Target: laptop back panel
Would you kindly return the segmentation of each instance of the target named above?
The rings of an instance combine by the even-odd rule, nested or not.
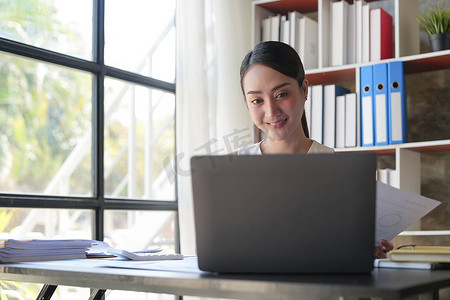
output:
[[[191,161],[198,260],[200,269],[213,272],[252,273],[361,273],[370,272],[373,268],[376,184],[375,180],[376,156],[370,153],[338,153],[327,154],[262,155],[246,156],[211,156],[193,157]]]

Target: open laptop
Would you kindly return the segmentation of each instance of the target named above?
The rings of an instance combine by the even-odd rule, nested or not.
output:
[[[204,271],[234,273],[367,273],[373,269],[374,250],[375,244],[376,156],[372,153],[337,153],[330,154],[255,155],[249,156],[198,156],[191,159],[196,238],[199,268]]]

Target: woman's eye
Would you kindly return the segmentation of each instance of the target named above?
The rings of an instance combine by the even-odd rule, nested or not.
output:
[[[262,100],[260,99],[254,99],[250,102],[253,104],[258,104],[262,102]]]
[[[276,98],[281,98],[287,96],[288,93],[287,92],[283,92],[278,94],[277,93]]]

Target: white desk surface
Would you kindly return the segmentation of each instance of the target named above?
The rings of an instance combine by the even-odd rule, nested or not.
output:
[[[390,299],[400,299],[412,295],[431,292],[437,289],[450,286],[450,270],[412,270],[390,269],[375,269],[371,274],[333,275],[262,275],[240,274],[219,274],[202,272],[198,269],[196,257],[187,257],[183,260],[179,261],[141,262],[121,261],[114,261],[98,259],[5,264],[0,264],[0,280],[5,280],[40,283],[52,285],[62,285],[106,289],[208,297],[244,299],[340,299],[355,299],[367,297],[374,297]]]

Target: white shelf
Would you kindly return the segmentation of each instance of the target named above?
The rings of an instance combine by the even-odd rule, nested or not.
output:
[[[359,68],[370,65],[378,63],[390,62],[395,61],[402,61],[406,63],[417,61],[429,61],[433,59],[439,59],[440,63],[439,69],[447,69],[447,64],[442,62],[443,58],[450,55],[450,50],[444,50],[442,51],[430,52],[396,58],[385,59],[380,61],[374,61],[365,63],[351,64],[344,65],[340,66],[326,67],[318,69],[314,69],[306,70],[306,74],[314,74],[326,72],[344,71],[345,70]]]
[[[450,68],[450,50],[446,50],[442,51],[432,52],[401,57],[397,59],[395,58],[387,59],[376,62],[354,64],[316,69],[305,70],[306,77],[311,84],[327,84],[336,82],[355,81],[357,71],[361,67],[378,63],[385,63],[393,61],[403,61],[405,74],[409,74],[448,69]]]
[[[430,58],[437,58],[442,59],[443,56],[450,55],[450,50],[441,50],[443,51],[439,51],[424,53],[400,57],[399,59],[406,62],[406,61],[410,61],[419,60]]]
[[[448,140],[440,140],[432,141],[418,142],[399,144],[395,144],[379,146],[362,147],[346,148],[336,148],[335,151],[338,152],[359,152],[368,151],[375,152],[378,154],[395,154],[396,149],[408,149],[414,151],[423,153],[432,152],[437,152],[450,151],[450,139]]]

